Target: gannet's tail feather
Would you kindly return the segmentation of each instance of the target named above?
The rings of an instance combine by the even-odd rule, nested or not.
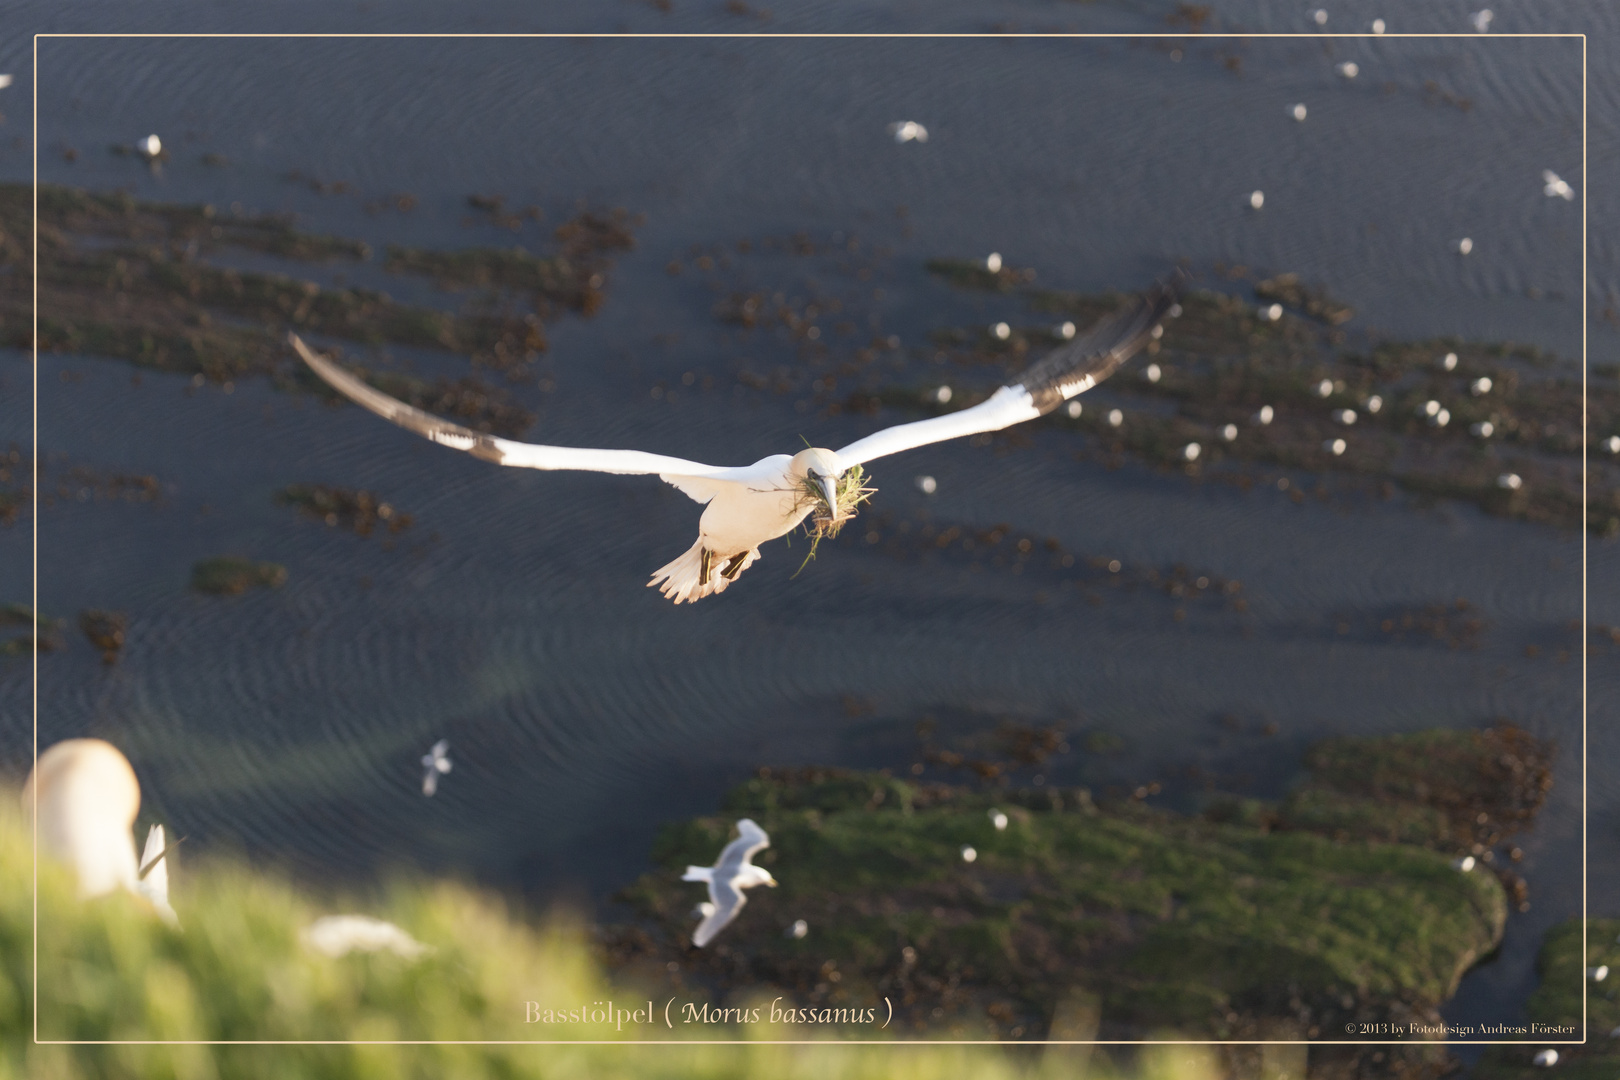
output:
[[[661,594],[679,604],[722,592],[739,574],[760,557],[757,547],[738,556],[726,557],[706,549],[702,537],[682,555],[654,572],[648,586],[659,587]]]

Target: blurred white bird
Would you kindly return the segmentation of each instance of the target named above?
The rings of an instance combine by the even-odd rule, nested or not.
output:
[[[319,918],[302,932],[302,939],[307,946],[329,957],[339,958],[353,951],[370,952],[387,951],[408,959],[413,959],[432,952],[432,948],[417,941],[406,932],[392,923],[363,915],[333,915]]]
[[[1533,1058],[1533,1062],[1536,1066],[1543,1067],[1550,1067],[1557,1064],[1559,1057],[1558,1051],[1550,1048],[1539,1051]]]
[[[1561,197],[1567,200],[1573,200],[1574,192],[1570,185],[1551,170],[1544,170],[1542,175],[1544,182],[1544,194],[1549,197]]]
[[[1471,253],[1473,246],[1473,241],[1466,237],[1457,242],[1457,250],[1460,254],[1465,256]]]
[[[1328,20],[1328,12],[1324,9],[1316,9],[1312,14],[1312,18],[1317,25],[1324,25]]]
[[[914,121],[893,122],[888,126],[888,130],[898,144],[910,141],[926,142],[928,138],[927,129],[922,125]]]
[[[1494,13],[1488,8],[1470,14],[1469,19],[1476,33],[1487,33]]]
[[[72,867],[78,877],[80,897],[96,897],[122,889],[148,899],[167,921],[175,921],[167,902],[167,871],[161,826],[148,835],[145,872],[137,859],[132,827],[140,806],[140,786],[126,757],[112,745],[99,739],[71,739],[55,744],[41,754],[23,789],[22,800],[25,811],[37,814],[37,835],[41,852]],[[157,871],[163,876],[147,883]]]
[[[1303,103],[1298,103],[1288,106],[1288,114],[1297,121],[1303,122],[1306,118],[1308,113],[1307,108]]]
[[[149,830],[137,873],[136,892],[150,902],[164,921],[174,928],[179,928],[179,920],[168,900],[170,851],[179,844],[179,839],[172,845],[165,845],[165,832],[162,824],[153,824]]]
[[[432,797],[436,793],[439,775],[449,773],[454,766],[447,756],[449,740],[441,739],[433,745],[429,753],[420,759],[424,770],[422,789],[424,796]]]
[[[1386,25],[1383,19],[1374,19],[1371,24],[1372,32],[1376,35],[1383,35],[1386,29]]]
[[[694,932],[692,940],[695,946],[704,947],[726,926],[735,919],[747,900],[742,890],[759,885],[774,887],[778,884],[768,871],[751,863],[751,857],[770,845],[768,834],[750,818],[738,820],[739,838],[728,843],[713,867],[688,866],[681,880],[708,883],[709,902],[698,905],[703,919]]]
[[[1359,66],[1354,62],[1347,61],[1337,65],[1335,69],[1341,76],[1350,79],[1354,79],[1359,73]]]
[[[10,74],[0,74],[0,89],[8,88],[13,82],[13,76]]]
[[[136,151],[148,159],[157,159],[162,153],[162,142],[156,134],[152,134],[136,143]]]
[[[1004,831],[1007,827],[1009,820],[1006,814],[998,809],[990,809],[989,816],[993,827],[998,831]]]

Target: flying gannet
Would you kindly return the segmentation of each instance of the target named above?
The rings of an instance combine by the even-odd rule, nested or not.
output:
[[[774,887],[778,884],[768,871],[751,863],[751,858],[769,845],[769,836],[753,819],[745,818],[738,821],[739,838],[726,845],[714,867],[688,866],[681,880],[707,882],[710,901],[698,907],[704,917],[695,930],[692,939],[695,946],[704,947],[726,926],[735,919],[747,900],[741,890],[759,885]]]
[[[315,354],[293,333],[288,338],[300,357],[333,388],[381,417],[436,442],[503,466],[657,476],[705,506],[696,542],[683,555],[657,570],[649,583],[677,604],[721,592],[760,556],[759,545],[792,531],[814,513],[813,527],[830,532],[854,515],[855,506],[868,495],[861,466],[875,459],[950,439],[995,431],[1039,417],[1099,383],[1148,342],[1164,317],[1179,313],[1176,282],[1157,284],[1087,330],[1053,350],[979,404],[953,413],[886,428],[839,449],[809,448],[792,455],[771,455],[747,466],[722,467],[634,450],[577,448],[523,443],[481,433],[417,409],[379,391],[332,362]]]

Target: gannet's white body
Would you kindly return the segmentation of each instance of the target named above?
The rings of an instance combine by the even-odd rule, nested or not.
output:
[[[439,443],[502,465],[542,469],[656,475],[705,506],[696,542],[683,555],[656,571],[649,582],[677,604],[720,592],[760,556],[759,545],[789,533],[816,509],[832,520],[844,519],[851,508],[839,505],[838,484],[847,471],[874,459],[944,440],[998,430],[1042,415],[1101,381],[1151,339],[1154,329],[1175,308],[1175,285],[1160,284],[1053,351],[976,406],[937,417],[883,429],[836,451],[820,448],[766,457],[748,466],[724,467],[632,450],[575,448],[522,443],[474,431],[396,400],[310,350],[295,334],[288,337],[300,357],[326,382],[352,400],[388,420]]]
[[[742,890],[760,885],[775,887],[777,883],[768,871],[751,863],[752,856],[769,846],[769,835],[753,820],[746,818],[738,820],[739,838],[727,844],[713,867],[688,866],[681,880],[708,883],[709,902],[699,905],[703,918],[693,934],[693,945],[703,947],[736,917],[747,901]]]
[[[148,836],[145,860],[137,860],[132,828],[140,806],[140,786],[127,758],[109,743],[98,739],[70,739],[55,744],[41,754],[21,796],[26,811],[37,814],[38,840],[41,852],[70,866],[77,875],[81,897],[92,898],[123,889],[146,898],[167,922],[178,924],[168,900],[166,853],[161,825],[153,827]]]

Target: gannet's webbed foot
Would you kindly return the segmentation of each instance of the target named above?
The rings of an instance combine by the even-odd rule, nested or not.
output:
[[[751,551],[744,551],[732,557],[721,571],[721,576],[728,581],[734,580],[736,576],[740,573],[748,559]]]
[[[711,579],[711,569],[713,557],[713,552],[705,548],[700,553],[700,566],[698,582],[700,586],[707,586]]]

